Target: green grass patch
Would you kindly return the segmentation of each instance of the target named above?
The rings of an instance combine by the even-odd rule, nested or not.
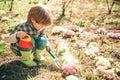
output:
[[[92,71],[88,69],[86,69],[87,80],[98,80],[97,77],[95,77]]]
[[[7,20],[9,21],[1,22],[0,21],[1,25],[0,26],[0,30],[3,30],[7,32],[8,31],[13,29],[17,23],[18,22],[14,22],[13,20]]]
[[[83,20],[77,20],[73,22],[73,24],[78,26],[83,27],[85,26],[85,21]]]
[[[120,11],[120,6],[114,6],[112,10],[112,11],[116,12]]]
[[[97,2],[106,2],[106,0],[94,0]]]
[[[0,55],[3,54],[4,48],[5,48],[5,44],[0,44]]]
[[[112,19],[113,18],[104,20],[104,23],[107,24],[120,24],[120,18]]]

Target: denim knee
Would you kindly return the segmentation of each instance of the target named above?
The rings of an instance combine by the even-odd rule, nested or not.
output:
[[[36,49],[42,50],[46,47],[47,43],[47,39],[44,37],[38,37],[35,42]]]

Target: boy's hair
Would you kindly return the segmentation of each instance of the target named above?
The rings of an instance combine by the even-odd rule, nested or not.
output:
[[[46,6],[41,4],[38,4],[36,5],[31,8],[27,17],[27,21],[31,24],[32,24],[31,19],[32,18],[38,23],[40,23],[46,26],[49,25],[53,24],[52,23],[52,15],[50,11]]]

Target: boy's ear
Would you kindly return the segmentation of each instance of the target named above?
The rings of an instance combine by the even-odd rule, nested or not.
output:
[[[35,21],[32,17],[31,19],[31,22],[34,23],[35,23]]]

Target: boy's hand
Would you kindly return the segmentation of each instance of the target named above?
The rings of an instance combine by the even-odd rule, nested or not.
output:
[[[46,50],[49,51],[47,50],[51,50],[50,46],[46,46]]]
[[[16,37],[19,38],[25,38],[23,37],[28,36],[28,34],[22,31],[18,31],[20,32],[17,32]]]

